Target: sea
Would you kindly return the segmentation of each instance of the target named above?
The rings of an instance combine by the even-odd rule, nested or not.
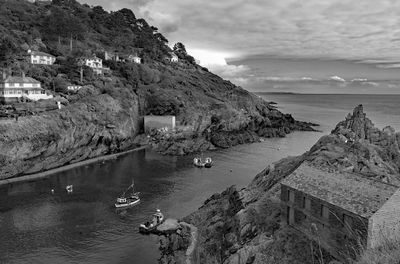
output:
[[[236,146],[232,148],[204,153],[204,157],[211,156],[216,164],[210,169],[199,169],[192,166],[193,155],[181,157],[163,156],[149,150],[142,150],[128,154],[117,159],[76,168],[39,179],[0,186],[0,263],[43,263],[47,264],[62,263],[125,263],[152,264],[157,263],[159,256],[158,248],[159,238],[153,235],[142,235],[138,233],[138,226],[149,219],[156,209],[160,209],[167,217],[180,218],[192,212],[202,205],[203,201],[216,192],[220,192],[233,184],[242,189],[263,169],[269,164],[289,155],[299,155],[306,151],[322,136],[330,133],[334,126],[359,104],[363,104],[368,117],[380,128],[389,125],[400,131],[400,95],[275,94],[259,93],[265,100],[276,102],[278,109],[286,113],[291,113],[296,119],[318,123],[320,132],[295,132],[284,138],[267,139],[263,142]],[[141,203],[127,210],[116,210],[113,206],[115,200],[131,183],[134,179],[136,191],[141,192]],[[73,185],[73,192],[68,194],[64,188],[68,185]]]

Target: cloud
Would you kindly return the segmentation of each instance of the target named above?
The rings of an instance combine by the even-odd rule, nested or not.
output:
[[[286,76],[283,72],[267,73],[260,72],[255,66],[259,63],[245,63],[246,59],[258,60],[262,58],[294,58],[338,60],[354,61],[359,64],[377,66],[380,74],[400,67],[400,29],[399,25],[400,1],[390,0],[365,0],[361,1],[347,0],[309,0],[305,1],[291,0],[229,0],[209,1],[185,0],[77,0],[94,5],[102,5],[109,10],[116,10],[122,8],[131,8],[137,17],[143,17],[152,25],[156,26],[169,40],[170,44],[182,41],[191,55],[193,50],[201,50],[216,54],[223,54],[223,57],[208,57],[209,69],[236,83],[251,83],[258,82],[265,86],[265,78],[277,77],[282,78],[306,78],[299,81],[305,85],[311,84],[316,86],[320,80],[333,87],[341,86],[358,87],[373,86],[372,83],[351,81],[343,82],[366,74],[356,74],[350,76],[351,71],[343,72],[334,70],[325,74],[317,70],[321,76],[302,70],[296,76],[293,72]],[[227,59],[240,60],[239,66],[219,62]],[[328,80],[329,76],[340,75],[343,80]],[[276,84],[279,80],[271,81]]]
[[[167,1],[159,0],[85,0],[91,4],[101,4],[110,10],[125,7],[133,8],[135,13],[142,16],[150,21],[165,32],[172,42],[181,41],[193,49],[225,50],[242,57],[261,54],[272,56],[316,57],[350,59],[370,59],[371,54],[382,59],[400,58],[400,53],[396,43],[400,36],[400,27],[398,27],[398,14],[400,10],[400,1],[386,0],[377,1],[373,0],[354,1],[350,0],[309,0],[305,1],[289,0],[255,0],[251,1],[235,0],[206,1],[190,0],[171,0]]]

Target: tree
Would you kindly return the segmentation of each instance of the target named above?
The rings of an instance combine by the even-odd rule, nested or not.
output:
[[[46,19],[44,25],[44,29],[45,33],[49,39],[56,39],[60,37],[69,38],[74,37],[78,39],[83,39],[84,35],[85,29],[79,19],[70,13],[58,7],[52,7],[50,15]]]
[[[16,52],[17,54],[18,48],[17,46],[12,39],[7,37],[2,37],[4,38],[0,39],[0,61],[5,64],[9,63],[14,59],[15,55]]]
[[[173,48],[174,52],[178,54],[180,53],[181,54],[187,55],[187,52],[185,47],[183,43],[179,42],[175,44]]]

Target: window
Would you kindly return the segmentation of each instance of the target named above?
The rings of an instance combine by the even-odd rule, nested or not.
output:
[[[11,87],[14,87],[14,83],[9,83],[10,88]]]
[[[307,210],[311,210],[311,200],[309,198],[305,197],[304,206],[305,209]]]
[[[329,219],[329,208],[323,205],[321,205],[321,217],[326,218],[324,219]]]
[[[353,220],[351,216],[344,214],[343,215],[343,223],[346,228],[351,228],[353,223]]]
[[[288,197],[287,197],[289,202],[294,202],[294,192],[292,190],[288,190]]]
[[[23,83],[19,83],[19,86],[22,87],[24,86]]]

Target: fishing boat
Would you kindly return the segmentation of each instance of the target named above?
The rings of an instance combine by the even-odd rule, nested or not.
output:
[[[116,208],[125,208],[139,203],[140,201],[140,196],[139,198],[140,192],[134,192],[134,183],[132,180],[132,183],[124,192],[121,196],[117,198],[115,205]]]
[[[164,216],[161,212],[160,209],[157,209],[155,214],[153,214],[153,217],[151,221],[147,221],[146,223],[142,224],[140,224],[139,228],[139,232],[141,233],[148,234],[155,231],[157,227],[158,226],[164,222]]]

